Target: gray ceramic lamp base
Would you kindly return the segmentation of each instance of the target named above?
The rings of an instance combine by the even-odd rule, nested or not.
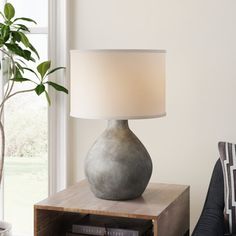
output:
[[[93,145],[88,154],[85,161],[85,173],[90,185],[92,191],[96,197],[109,200],[127,200],[136,198],[142,195],[150,179],[152,172],[152,161],[145,147],[129,128],[127,120],[109,120],[107,128]]]

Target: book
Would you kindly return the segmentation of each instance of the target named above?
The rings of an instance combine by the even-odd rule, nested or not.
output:
[[[104,235],[109,236],[137,236],[148,235],[150,234],[145,234],[151,227],[152,229],[152,221],[148,220],[136,219],[132,219],[117,217],[110,217],[94,215],[88,215],[83,218],[83,219],[72,225],[72,233],[91,235],[104,236]]]
[[[68,233],[67,231],[66,236],[87,236],[84,234],[80,234],[69,232]]]
[[[76,233],[68,232],[67,231],[66,236],[88,236],[88,235]],[[146,236],[153,236],[153,229],[151,228],[149,229],[147,229],[149,230],[142,235]]]
[[[68,232],[67,231],[66,236],[87,236],[83,234],[71,233],[73,232]]]

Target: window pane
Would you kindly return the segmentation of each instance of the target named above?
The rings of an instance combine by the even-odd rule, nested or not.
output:
[[[47,197],[48,193],[48,124],[47,103],[44,94],[38,96],[34,93],[25,93],[12,98],[5,106],[5,113],[6,145],[6,160],[4,186],[4,219],[12,223],[13,227],[14,235],[33,235],[33,204]],[[47,60],[47,35],[29,35],[30,40],[40,53],[42,60]],[[32,88],[33,85],[29,82],[16,84],[16,91]],[[28,74],[27,76],[32,76],[32,74]]]
[[[47,27],[48,25],[48,0],[36,0],[38,1],[32,0],[10,0],[9,2],[13,4],[15,8],[16,12],[16,17],[28,17],[33,19],[37,22],[37,26],[40,27]]]

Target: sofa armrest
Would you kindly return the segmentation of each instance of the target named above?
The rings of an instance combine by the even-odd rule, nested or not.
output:
[[[204,209],[199,220],[197,225],[192,235],[193,236],[220,236],[224,235],[224,220],[223,213],[220,211],[216,209]]]
[[[196,226],[192,235],[193,236],[220,236],[224,235],[225,231],[224,214],[223,216],[224,206],[224,184],[223,173],[221,163],[219,158],[214,168],[207,195],[205,203],[199,220]]]

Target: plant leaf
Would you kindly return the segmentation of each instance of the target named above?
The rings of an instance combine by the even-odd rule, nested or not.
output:
[[[48,93],[45,89],[45,95],[48,102],[49,106],[51,105],[51,101]]]
[[[30,45],[29,41],[27,37],[24,33],[20,32],[17,33],[20,35],[21,41],[25,46],[26,47],[30,47]]]
[[[16,59],[26,66],[26,63],[22,60],[18,58]]]
[[[6,20],[10,20],[14,17],[15,13],[15,10],[12,4],[8,3],[6,3],[4,7],[4,11],[5,17],[8,19]]]
[[[64,67],[59,67],[55,68],[49,71],[46,75],[47,76],[53,73],[58,70],[63,69],[67,69]]]
[[[37,78],[39,78],[37,74],[34,70],[31,69],[26,67],[22,67],[23,70],[26,70],[31,72],[36,75]]]
[[[25,78],[15,78],[11,79],[12,81],[16,82],[20,82],[31,81],[29,79]]]
[[[30,61],[35,62],[37,61],[32,57],[30,57]]]
[[[24,51],[16,44],[12,44],[6,43],[6,47],[13,52],[15,52],[17,54],[16,52],[21,50]]]
[[[21,64],[15,61],[15,63],[17,67],[20,71],[20,72],[24,73],[23,67],[20,65]]]
[[[20,42],[21,40],[21,36],[19,32],[15,31],[14,31],[12,32],[11,33],[12,37],[15,41]]]
[[[25,59],[29,61],[30,60],[32,60],[31,53],[29,50],[23,50],[24,56]]]
[[[16,26],[14,27],[18,29],[18,31],[21,30],[28,32],[30,32],[29,28],[22,24],[17,24],[13,25]],[[17,26],[20,28],[15,27]]]
[[[44,92],[45,90],[45,86],[42,84],[41,84],[37,85],[37,87],[35,89],[35,91],[38,96]]]
[[[68,90],[64,87],[56,83],[49,81],[46,82],[46,83],[51,86],[58,91],[64,92],[64,93],[68,94]]]
[[[2,47],[4,43],[4,41],[1,37],[0,39],[0,47]]]
[[[10,27],[6,25],[3,25],[1,29],[1,36],[4,40],[5,42],[9,39],[10,35]]]
[[[36,55],[39,60],[40,58],[40,57],[37,51],[31,43],[29,46],[29,47]]]
[[[22,17],[18,18],[17,18],[12,22],[15,22],[19,20],[27,21],[30,22],[34,22],[32,23],[37,24],[37,22],[30,18]]]
[[[25,59],[29,61],[30,60],[32,60],[31,56],[31,52],[27,50],[23,50],[19,45],[15,43],[13,44],[5,43],[5,46],[11,51],[17,55],[24,58]]]
[[[16,67],[16,72],[15,77],[18,78],[23,78],[23,77],[19,69],[17,68]],[[15,79],[14,77],[13,79]]]
[[[44,77],[51,65],[51,61],[44,61],[46,62],[42,62],[42,63],[38,65],[37,69],[41,76],[42,81]]]

